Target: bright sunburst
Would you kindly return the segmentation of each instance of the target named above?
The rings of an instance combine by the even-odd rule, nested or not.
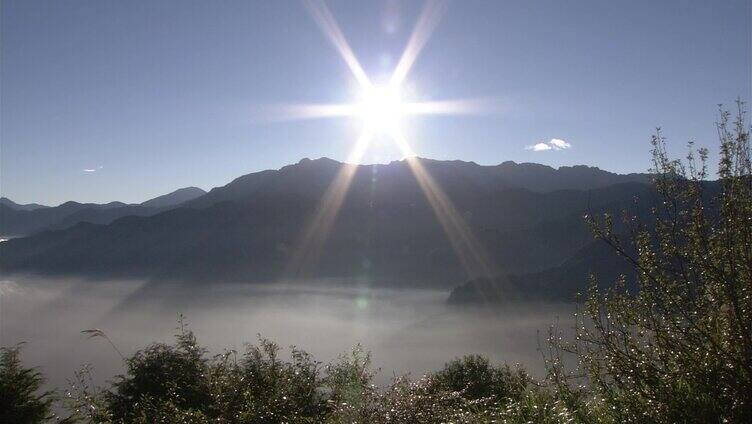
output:
[[[417,115],[456,115],[488,113],[490,104],[486,101],[474,99],[411,102],[402,97],[401,88],[415,62],[448,5],[446,0],[428,0],[425,5],[412,32],[404,51],[387,83],[382,85],[375,85],[360,64],[325,2],[321,0],[304,0],[305,5],[326,37],[336,49],[360,86],[360,96],[351,103],[340,103],[294,104],[281,107],[271,108],[271,118],[275,120],[289,120],[346,117],[357,119],[363,123],[364,134],[376,135],[381,134],[389,135],[396,140],[396,133],[401,132],[400,124],[404,123],[407,117]],[[351,156],[347,160],[358,164],[361,158]],[[366,149],[356,149],[364,153]]]
[[[446,8],[447,2],[442,0],[428,0],[409,39],[408,43],[387,85],[375,85],[363,69],[346,40],[331,12],[322,0],[304,0],[305,5],[322,31],[337,50],[359,84],[361,89],[360,99],[352,103],[338,104],[295,104],[277,111],[282,120],[345,117],[360,119],[363,124],[363,131],[355,143],[346,161],[324,195],[315,214],[305,228],[288,265],[290,274],[298,276],[306,266],[315,262],[332,227],[360,162],[374,136],[384,134],[392,138],[405,158],[408,166],[416,178],[463,266],[470,277],[489,276],[495,273],[493,263],[489,260],[482,247],[450,200],[415,156],[400,128],[406,117],[414,115],[450,115],[487,112],[484,102],[476,100],[453,100],[414,102],[405,101],[400,90],[418,56]]]
[[[368,130],[374,133],[392,133],[398,130],[398,124],[405,111],[402,101],[399,88],[391,85],[384,86],[374,86],[368,87],[363,90],[361,103],[357,105],[357,114],[360,116]]]

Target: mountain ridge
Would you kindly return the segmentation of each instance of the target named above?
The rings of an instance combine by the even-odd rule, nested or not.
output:
[[[39,204],[35,203],[23,204],[19,204],[6,197],[0,197],[0,204],[8,207],[14,210],[29,211],[39,209],[48,208],[49,206]]]
[[[10,204],[18,205],[9,199],[0,205],[0,235],[7,236],[18,236],[29,235],[47,229],[64,229],[81,222],[107,224],[120,217],[131,215],[142,216],[151,215],[175,206],[205,194],[202,189],[195,187],[186,187],[148,200],[140,204],[128,204],[118,201],[114,201],[102,204],[67,201],[53,207],[47,206],[38,208],[26,209],[13,208]]]
[[[317,266],[301,275],[286,276],[285,270],[307,227],[321,206],[320,201],[344,165],[328,158],[303,160],[281,168],[243,175],[175,208],[150,214],[117,217],[105,225],[83,224],[0,243],[0,269],[10,272],[36,272],[49,274],[177,280],[188,282],[229,281],[272,281],[287,278],[329,277],[362,278],[374,284],[387,283],[452,287],[467,277],[433,210],[405,160],[387,164],[355,166],[350,186],[328,236],[319,248]],[[650,197],[649,175],[623,176],[587,167],[564,171],[563,175],[549,167],[487,166],[466,162],[417,159],[443,191],[499,268],[518,274],[541,271],[561,264],[593,239],[580,217],[586,209],[601,210],[628,206],[635,196]],[[514,183],[522,168],[526,174],[542,169],[524,188]]]
[[[450,160],[440,160],[417,157],[420,162],[429,167],[438,163],[455,165],[469,170],[485,172],[485,178],[505,180],[507,185],[543,192],[571,188],[595,188],[616,183],[634,181],[644,183],[650,183],[650,175],[638,173],[618,174],[585,165],[565,166],[557,168],[542,164],[507,161],[497,165],[480,165],[472,161]],[[275,176],[303,167],[319,165],[330,170],[340,168],[344,163],[325,157],[314,159],[304,158],[294,164],[284,166],[278,169],[268,169],[250,173],[236,178],[225,185],[213,188],[205,195],[189,202],[186,206],[197,207],[208,206],[217,202],[236,199],[240,196],[249,196]],[[530,168],[542,170],[547,174],[544,178],[552,180],[543,185],[540,181],[525,183],[522,179],[530,172]],[[369,169],[386,167],[405,166],[405,159],[384,164],[357,164],[359,168],[364,167]],[[566,177],[579,179],[576,183],[567,183]],[[562,179],[557,173],[561,171],[569,175]],[[592,182],[588,184],[588,173]]]

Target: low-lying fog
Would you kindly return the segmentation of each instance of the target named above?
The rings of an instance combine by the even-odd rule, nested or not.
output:
[[[544,345],[549,326],[559,320],[562,327],[571,327],[573,306],[561,304],[523,304],[489,310],[481,308],[456,309],[446,306],[447,291],[372,289],[365,287],[346,287],[314,282],[303,288],[277,285],[213,285],[209,287],[146,284],[139,282],[54,281],[25,278],[6,278],[0,285],[0,344],[7,346],[26,341],[22,355],[25,364],[39,366],[48,378],[50,386],[63,389],[75,370],[84,364],[94,365],[94,379],[101,383],[124,369],[117,353],[102,339],[88,339],[80,330],[95,328],[102,329],[126,356],[155,341],[171,342],[176,330],[176,317],[182,313],[202,344],[217,353],[225,349],[242,349],[245,342],[256,342],[258,333],[285,347],[295,345],[313,354],[317,360],[327,362],[359,343],[372,352],[374,365],[381,369],[377,382],[383,384],[395,374],[409,373],[415,376],[439,367],[454,357],[469,353],[483,354],[498,362],[522,363],[535,375],[541,376],[543,362],[537,349],[539,342]]]

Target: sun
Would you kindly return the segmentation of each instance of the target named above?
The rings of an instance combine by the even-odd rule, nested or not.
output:
[[[391,133],[396,129],[404,113],[404,107],[399,89],[396,86],[387,85],[383,86],[369,86],[364,89],[361,97],[361,101],[357,106],[357,113],[362,120],[367,130],[373,133]]]

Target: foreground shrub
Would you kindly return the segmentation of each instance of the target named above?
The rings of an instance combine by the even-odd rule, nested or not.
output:
[[[577,338],[574,343],[557,343],[563,352],[573,352],[586,376],[584,382],[596,407],[602,412],[601,421],[642,423],[709,422],[752,422],[752,169],[749,132],[741,103],[738,116],[732,123],[728,112],[722,112],[718,127],[721,142],[718,183],[705,181],[707,150],[689,154],[687,162],[671,160],[666,153],[665,141],[659,133],[653,139],[654,172],[660,201],[652,210],[653,221],[644,222],[625,214],[624,225],[629,234],[618,234],[613,219],[608,215],[601,220],[590,218],[595,234],[631,263],[637,272],[638,293],[630,293],[619,280],[613,289],[603,292],[593,287],[577,326]],[[554,374],[563,379],[566,373],[554,357]]]
[[[288,422],[310,422],[322,414],[326,405],[320,393],[321,379],[319,370],[320,365],[306,352],[293,348],[290,361],[284,361],[278,358],[279,346],[263,338],[258,346],[249,346],[243,358],[239,363],[234,360],[229,361],[230,356],[226,354],[220,362],[215,362],[212,369],[215,376],[213,389],[217,412],[216,416],[226,422],[244,422],[265,423]]]
[[[23,367],[20,358],[20,345],[12,348],[0,348],[0,423],[41,423],[52,418],[51,407],[53,400],[49,392],[40,392],[44,379],[37,370]]]
[[[176,346],[160,344],[153,345],[126,360],[127,372],[126,376],[118,376],[112,385],[112,389],[105,394],[105,400],[113,420],[118,421],[131,422],[137,419],[156,423],[160,417],[160,411],[164,408],[173,409],[177,411],[189,411],[193,414],[203,417],[210,409],[212,402],[209,389],[210,381],[206,377],[209,372],[209,364],[205,357],[205,350],[198,345],[192,332],[181,331],[177,336]],[[133,407],[141,404],[139,408]]]
[[[183,330],[178,334],[174,345],[156,344],[138,352],[126,360],[128,369],[105,389],[92,388],[87,369],[77,374],[76,381],[68,395],[68,405],[77,421],[96,423],[314,423],[438,423],[450,421],[460,423],[482,422],[503,416],[507,406],[523,399],[532,388],[530,378],[521,370],[493,366],[487,359],[474,355],[452,361],[441,370],[413,382],[406,377],[397,377],[389,387],[382,390],[373,385],[374,372],[371,368],[370,355],[358,347],[335,362],[324,367],[303,351],[293,348],[289,360],[279,358],[279,346],[262,338],[257,346],[249,346],[239,359],[234,351],[209,358],[190,331]]]
[[[239,360],[235,351],[208,358],[206,349],[199,345],[193,333],[185,329],[182,324],[175,345],[156,344],[136,353],[126,360],[127,370],[125,375],[118,376],[108,389],[92,387],[89,370],[85,369],[76,375],[76,381],[68,395],[68,405],[78,420],[96,423],[181,423],[205,422],[232,423],[283,423],[313,422],[314,418],[322,416],[327,406],[320,392],[322,385],[318,364],[304,351],[293,349],[290,361],[278,359],[279,346],[262,338],[258,346],[249,346]]]

